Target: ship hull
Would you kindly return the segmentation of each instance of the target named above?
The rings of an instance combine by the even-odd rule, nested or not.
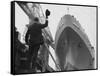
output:
[[[93,47],[92,49],[89,41],[89,40],[87,36],[84,32],[80,25],[73,17],[69,15],[65,15],[60,22],[61,22],[57,31],[56,36],[56,40],[55,38],[56,44],[55,43],[56,47],[56,52],[57,60],[60,66],[61,70],[80,70],[89,69],[93,69],[93,58],[94,60],[93,55]]]

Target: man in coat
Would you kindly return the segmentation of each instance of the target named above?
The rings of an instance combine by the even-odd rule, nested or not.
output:
[[[29,57],[28,58],[29,66],[34,69],[35,72],[35,67],[37,66],[36,62],[39,48],[40,48],[40,44],[41,46],[44,42],[42,34],[42,29],[43,29],[48,26],[48,21],[46,18],[46,20],[45,24],[43,24],[39,23],[39,19],[37,18],[38,17],[34,18],[34,23],[30,25],[26,34],[25,40],[26,42],[29,46]],[[47,9],[46,12],[46,17],[47,19],[48,17],[50,14],[50,13]]]

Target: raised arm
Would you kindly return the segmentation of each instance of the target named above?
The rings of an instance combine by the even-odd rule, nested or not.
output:
[[[41,24],[41,26],[39,27],[44,28],[48,26],[48,20],[46,20],[45,24]]]
[[[44,28],[48,26],[48,20],[46,20],[45,24],[37,24],[37,26],[43,29]]]

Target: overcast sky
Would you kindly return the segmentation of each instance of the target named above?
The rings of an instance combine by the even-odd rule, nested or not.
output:
[[[64,16],[66,14],[70,14],[74,16],[79,22],[87,35],[91,43],[95,50],[96,50],[96,8],[90,7],[77,6],[61,5],[44,4],[43,4],[41,4],[43,11],[45,12],[46,9],[49,9],[51,11],[51,15],[49,17],[49,25],[51,33],[52,33],[53,39],[55,38],[55,34],[57,29],[58,24],[62,16]],[[16,5],[15,10],[16,8],[15,15],[15,25],[21,33],[22,34],[23,34],[25,27],[25,25],[29,23],[29,20],[27,16],[17,4]],[[69,12],[68,10],[69,7]],[[52,63],[51,65],[53,65]]]

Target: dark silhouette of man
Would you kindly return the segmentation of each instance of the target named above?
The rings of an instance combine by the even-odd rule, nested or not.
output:
[[[35,72],[35,68],[37,65],[36,61],[37,59],[38,51],[40,47],[40,44],[41,46],[44,42],[42,34],[42,29],[43,29],[48,26],[48,21],[46,18],[46,20],[45,24],[43,24],[39,23],[39,19],[37,17],[35,18],[34,19],[35,22],[29,26],[28,30],[26,34],[25,40],[26,42],[29,46],[29,55],[28,59],[30,60],[28,60],[30,68],[32,68]],[[45,15],[46,13],[46,17],[47,19],[48,17],[50,14],[50,13],[47,9],[46,11]]]

